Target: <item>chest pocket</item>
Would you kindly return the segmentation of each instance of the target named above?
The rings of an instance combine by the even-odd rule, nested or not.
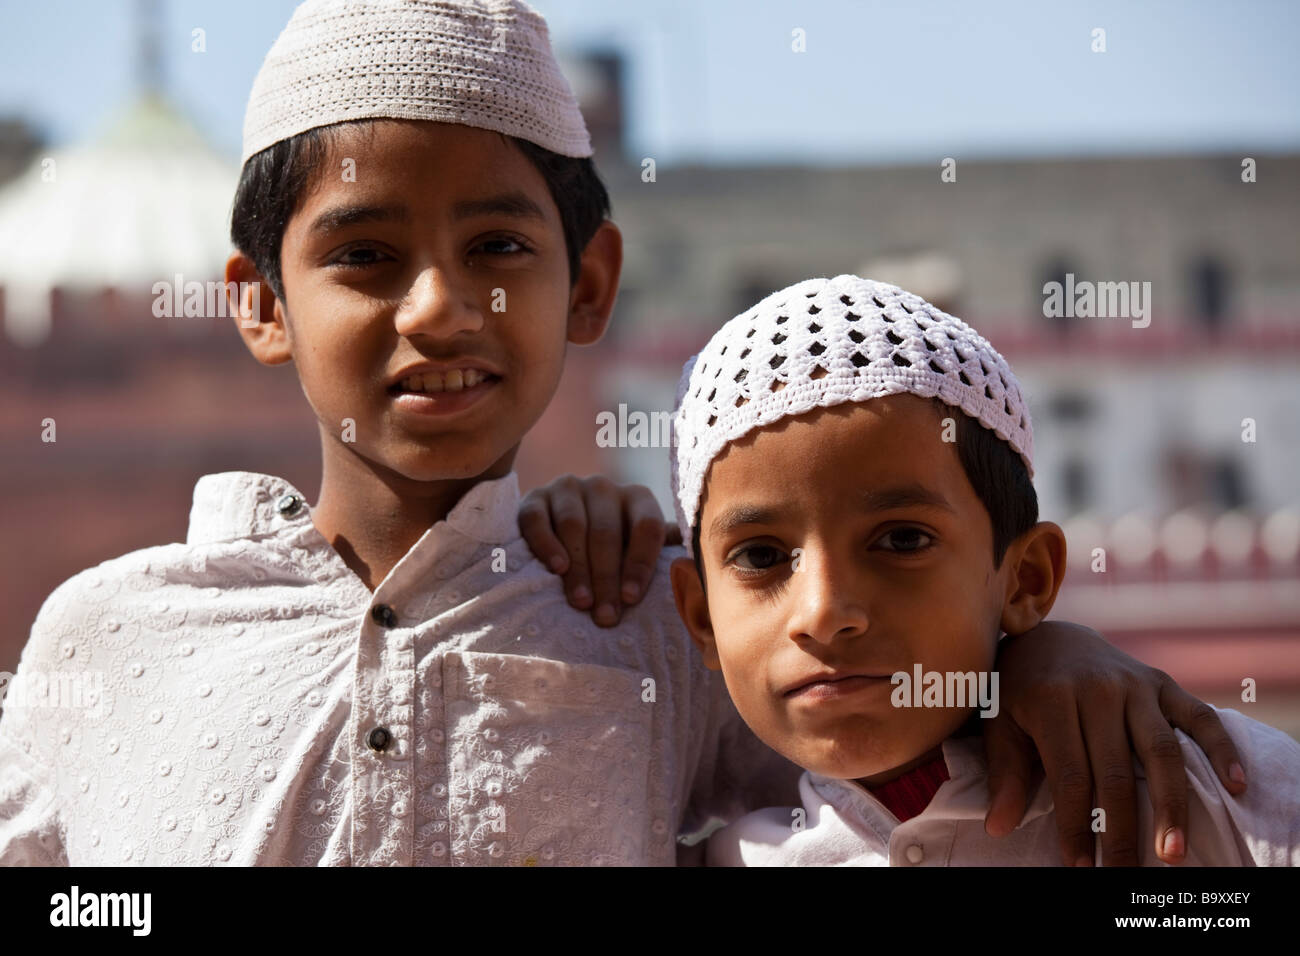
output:
[[[641,701],[643,674],[618,668],[501,654],[450,652],[443,658],[443,681],[449,741],[449,816],[454,861],[471,865],[633,865],[644,862],[649,827],[647,799],[653,704]]]

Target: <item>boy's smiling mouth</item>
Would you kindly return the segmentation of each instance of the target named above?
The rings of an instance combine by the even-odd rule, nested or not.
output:
[[[500,374],[481,363],[460,362],[454,365],[424,363],[406,368],[392,378],[386,390],[400,409],[420,414],[448,414],[462,410],[475,404],[501,380]]]

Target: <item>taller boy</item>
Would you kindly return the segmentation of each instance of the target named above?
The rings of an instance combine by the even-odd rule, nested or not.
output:
[[[762,746],[738,718],[719,679],[701,666],[667,596],[667,554],[651,594],[609,635],[575,612],[517,534],[514,454],[556,389],[567,345],[597,341],[610,318],[621,265],[621,240],[593,165],[580,113],[552,58],[543,20],[522,3],[312,0],[299,8],[267,57],[250,99],[227,280],[266,283],[275,296],[246,297],[237,324],[252,355],[268,366],[293,362],[318,422],[324,466],[317,504],[275,476],[238,472],[205,476],[197,483],[187,542],[137,551],[75,576],[54,591],[36,619],[0,729],[0,862],[371,864],[673,863],[679,834],[689,839],[754,807],[792,803],[798,769]],[[1034,675],[1043,687],[1105,686],[1103,730],[1080,729],[1072,701],[1015,699],[1039,659],[1029,643],[1014,652],[1022,674],[1002,681],[1004,709],[1069,732],[1068,745],[1043,756],[1051,778],[1077,767],[1082,733],[1127,765],[1126,711],[1141,718],[1128,730],[1145,745],[1168,730],[1155,700],[1186,723],[1195,701],[1144,669],[1097,683],[1116,656],[1089,648],[1075,674],[1061,665]],[[87,708],[42,705],[41,682],[66,672],[104,674],[104,692]],[[1233,752],[1220,728],[1198,727],[1224,777]],[[223,395],[232,416],[258,413]]]

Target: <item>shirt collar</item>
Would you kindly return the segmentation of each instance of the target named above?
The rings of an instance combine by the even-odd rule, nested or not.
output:
[[[939,817],[950,819],[984,819],[988,809],[987,767],[982,736],[948,737],[942,743],[943,758],[950,779],[942,784],[926,808],[908,822]],[[873,808],[865,815],[874,816],[887,809],[871,792],[855,781],[832,778],[808,772],[809,782],[822,797],[837,807],[851,808],[858,815],[863,817],[865,808]],[[1042,782],[1031,796],[1031,800],[1019,827],[1052,809],[1050,790]]]
[[[309,511],[305,498],[295,487],[281,478],[257,473],[234,471],[202,476],[196,483],[186,543],[191,545],[250,537],[274,532],[283,526],[286,517],[306,517]],[[477,482],[456,504],[446,518],[447,525],[463,536],[482,543],[499,544],[511,541],[517,534],[517,514],[520,497],[517,474],[512,471],[503,477]]]

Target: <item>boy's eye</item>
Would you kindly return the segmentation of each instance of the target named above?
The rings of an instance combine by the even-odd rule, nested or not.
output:
[[[383,260],[377,257],[384,255],[379,250],[372,247],[354,247],[346,250],[334,260],[335,264],[347,267],[364,267],[377,264]]]
[[[913,527],[900,527],[891,530],[877,540],[877,544],[884,544],[883,550],[901,553],[910,553],[923,550],[933,544],[933,537],[919,528]]]
[[[476,246],[473,251],[485,253],[489,255],[506,255],[531,251],[530,247],[521,240],[511,237],[497,237],[483,241]]]
[[[785,554],[778,548],[768,545],[756,545],[747,547],[737,552],[732,559],[741,569],[755,571],[769,569],[779,564],[784,560]]]

